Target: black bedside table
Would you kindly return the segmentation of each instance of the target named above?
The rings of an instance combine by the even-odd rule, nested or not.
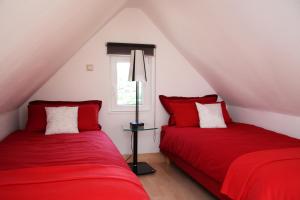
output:
[[[138,132],[141,131],[153,130],[157,129],[157,128],[145,125],[141,127],[135,128],[130,127],[129,123],[128,125],[124,126],[123,127],[123,131],[127,131],[132,132],[133,136],[133,162],[129,163],[128,164],[132,170],[136,175],[144,175],[154,173],[156,170],[149,165],[148,163],[144,162],[138,162]]]

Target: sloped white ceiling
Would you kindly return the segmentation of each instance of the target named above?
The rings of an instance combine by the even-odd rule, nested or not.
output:
[[[300,55],[300,11],[300,1],[294,0],[228,0],[224,1],[216,0],[131,0],[126,4],[126,0],[29,0],[25,1],[3,0],[0,3],[0,99],[0,112],[11,110],[19,106],[66,62],[81,46],[119,10],[125,6],[138,7],[142,9],[211,85],[228,103],[239,106],[300,116]]]
[[[124,6],[127,0],[28,0],[24,1],[10,0],[2,0],[0,3],[0,113],[8,111],[16,108],[29,98],[33,92],[41,86],[50,77],[101,27],[119,10]]]
[[[229,104],[294,115],[300,115],[300,28],[299,24],[300,18],[300,1],[292,0],[228,0],[224,1],[216,0],[147,0],[143,1],[131,1],[131,6],[140,6],[192,64],[207,80],[211,85]]]

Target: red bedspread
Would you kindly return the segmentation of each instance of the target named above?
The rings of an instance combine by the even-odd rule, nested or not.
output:
[[[245,124],[234,123],[229,125],[226,129],[183,128],[169,127],[164,127],[164,133],[160,145],[161,151],[175,156],[194,168],[203,172],[208,176],[212,178],[221,185],[223,182],[227,171],[230,165],[235,159],[244,154],[261,150],[287,148],[292,147],[300,147],[300,140],[299,140],[254,126]]]
[[[300,194],[299,190],[300,180],[300,173],[299,169],[300,163],[300,148],[288,148],[282,149],[260,151],[246,154],[238,158],[231,164],[223,184],[221,191],[232,199],[237,200],[300,200]]]
[[[45,136],[41,133],[36,133],[20,131],[12,134],[2,142],[0,144],[0,199],[12,200],[23,199],[47,199],[51,200],[58,199],[72,200],[87,199],[149,199],[136,176],[131,171],[115,146],[105,133],[99,131],[83,132],[79,134],[65,134]]]

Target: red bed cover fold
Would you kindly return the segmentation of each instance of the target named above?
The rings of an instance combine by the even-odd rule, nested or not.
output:
[[[287,200],[300,200],[300,194],[299,188],[300,184],[300,173],[299,169],[300,165],[300,148],[288,148],[282,149],[260,151],[246,154],[236,159],[231,165],[228,171],[222,187],[221,191],[232,199],[237,200],[280,200],[278,199]]]
[[[248,153],[266,150],[281,149],[297,147],[300,147],[300,140],[293,138],[251,125],[238,123],[228,124],[228,128],[211,129],[197,128],[179,128],[167,126],[163,127],[163,136],[161,140],[160,149],[168,155],[174,155],[192,167],[204,173],[216,181],[221,187],[229,167],[234,160],[243,155]]]
[[[130,171],[126,163],[115,146],[105,133],[98,131],[83,132],[79,134],[66,134],[46,136],[41,133],[19,131],[12,134],[2,142],[0,144],[0,199],[13,200],[21,199],[25,200],[42,199],[52,200],[57,199],[73,200],[86,199],[149,199],[137,177]]]

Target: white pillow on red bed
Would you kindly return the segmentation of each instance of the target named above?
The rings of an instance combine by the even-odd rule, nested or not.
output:
[[[198,111],[199,119],[199,123],[201,128],[227,128],[223,115],[222,110],[221,104],[220,103],[212,104],[204,104],[196,103],[196,106]]]
[[[45,107],[47,119],[46,131],[45,134],[48,135],[54,134],[69,133],[79,133],[78,126],[78,107],[66,107],[62,106],[64,107]]]

